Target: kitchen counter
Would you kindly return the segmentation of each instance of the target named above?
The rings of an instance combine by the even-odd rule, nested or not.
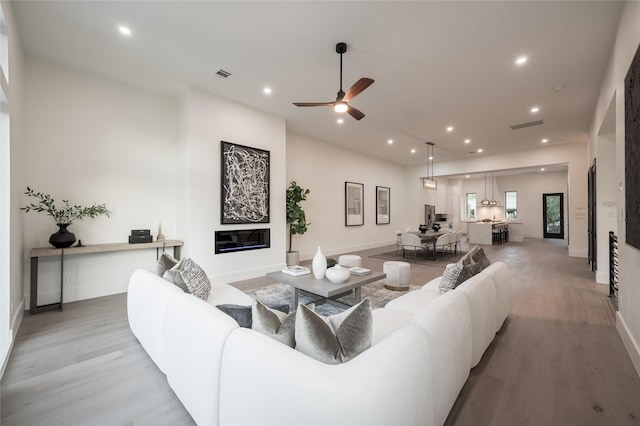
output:
[[[492,231],[495,226],[505,225],[509,226],[510,224],[507,222],[499,221],[495,221],[487,222],[479,221],[477,222],[468,222],[468,230],[467,234],[469,243],[471,244],[492,245],[493,239]]]

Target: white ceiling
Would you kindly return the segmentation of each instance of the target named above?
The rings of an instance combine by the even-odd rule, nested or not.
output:
[[[424,141],[434,141],[436,162],[540,147],[544,137],[552,144],[585,142],[599,89],[608,62],[622,5],[613,1],[482,1],[460,2],[343,1],[233,2],[203,1],[12,1],[21,41],[26,52],[96,74],[160,92],[178,95],[191,85],[287,119],[288,131],[405,165],[425,164],[427,149]],[[372,77],[376,82],[350,103],[367,115],[359,122],[344,114],[344,124],[337,125],[338,114],[328,107],[297,108],[291,102],[334,101],[339,87],[339,58],[334,45],[342,40],[349,45],[344,60],[344,91],[360,77]],[[513,131],[509,126],[541,119],[545,124]],[[121,23],[130,27],[133,34],[127,39],[116,30]],[[528,55],[529,61],[520,68],[513,63],[519,55]],[[221,68],[233,74],[226,80],[214,75]],[[264,85],[273,88],[270,97],[262,93]],[[537,115],[528,111],[534,106],[541,108]],[[483,147],[483,154],[469,153]],[[452,124],[453,133],[444,129]]]

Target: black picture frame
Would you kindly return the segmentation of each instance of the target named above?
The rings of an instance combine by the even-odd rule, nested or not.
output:
[[[638,189],[640,185],[640,148],[640,47],[636,52],[625,79],[625,213],[626,233],[625,240],[628,245],[640,250],[640,193]]]
[[[270,151],[232,143],[221,140],[221,224],[270,223]]]
[[[390,188],[381,186],[376,186],[376,224],[380,225],[385,224],[390,224]]]
[[[364,184],[351,182],[345,182],[345,226],[360,226],[364,225]]]

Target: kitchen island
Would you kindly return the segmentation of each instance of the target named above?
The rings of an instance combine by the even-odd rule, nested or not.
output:
[[[508,222],[496,221],[485,222],[483,221],[476,222],[468,222],[468,240],[470,244],[493,245],[493,231],[500,228],[505,229],[505,227],[508,234]]]

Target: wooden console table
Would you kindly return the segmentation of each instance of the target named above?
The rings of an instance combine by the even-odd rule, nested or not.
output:
[[[179,240],[162,240],[147,243],[117,243],[90,245],[76,247],[62,248],[64,249],[50,247],[44,248],[33,248],[30,253],[31,261],[30,296],[30,314],[42,312],[57,309],[63,310],[63,287],[64,255],[79,255],[93,253],[101,253],[119,251],[137,250],[155,248],[157,257],[160,255],[159,250],[173,247],[174,251],[174,257],[180,259],[180,249],[185,243]],[[61,267],[60,274],[60,302],[56,303],[38,306],[37,304],[38,284],[38,263],[40,257],[49,257],[51,256],[60,256]]]

